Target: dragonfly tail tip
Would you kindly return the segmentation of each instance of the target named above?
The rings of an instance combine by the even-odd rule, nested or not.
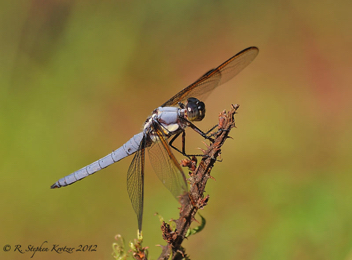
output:
[[[58,188],[60,187],[56,184],[58,183],[56,183],[54,184],[50,187],[51,189]]]

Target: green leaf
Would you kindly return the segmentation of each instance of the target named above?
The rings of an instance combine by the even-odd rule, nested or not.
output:
[[[206,222],[205,218],[199,213],[198,213],[201,218],[201,224],[198,226],[192,229],[190,228],[188,229],[186,234],[185,237],[190,237],[188,236],[193,235],[201,231],[202,231],[205,226]]]

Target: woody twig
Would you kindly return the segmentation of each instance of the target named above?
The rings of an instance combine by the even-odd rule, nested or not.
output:
[[[183,241],[188,235],[187,231],[188,231],[192,222],[195,221],[195,215],[199,209],[201,209],[207,205],[210,195],[204,196],[204,192],[206,184],[209,178],[212,178],[210,173],[221,152],[221,148],[225,141],[228,139],[230,130],[235,126],[234,116],[239,105],[232,105],[231,111],[223,111],[219,116],[218,131],[213,134],[214,142],[209,146],[207,150],[203,151],[204,155],[197,168],[196,165],[196,158],[184,160],[182,165],[188,167],[190,171],[190,191],[180,197],[180,201],[181,205],[179,218],[175,222],[177,227],[173,230],[168,223],[163,222],[161,228],[163,237],[167,244],[168,245],[162,246],[162,252],[158,259],[163,260],[171,259],[175,260],[182,259],[188,259],[184,248],[181,246]]]

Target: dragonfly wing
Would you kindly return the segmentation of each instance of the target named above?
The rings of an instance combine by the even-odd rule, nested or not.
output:
[[[178,93],[169,100],[162,105],[162,107],[167,106],[176,106],[180,102],[184,103],[189,97],[194,97],[199,99],[203,101],[210,93],[214,89],[218,86],[230,80],[240,72],[247,66],[252,62],[257,55],[259,51],[257,47],[250,47],[235,55],[226,61],[216,68],[209,71],[192,84],[187,87]]]
[[[177,106],[179,101],[180,102],[185,103],[189,97],[193,97],[197,98],[202,101],[206,99],[206,98],[211,92],[214,89],[218,86],[221,79],[221,73],[218,71],[211,70],[205,74],[194,83],[181,91],[173,97],[168,101],[162,105],[162,107],[171,106]],[[208,76],[211,71],[211,76]]]
[[[165,138],[162,130],[160,125],[155,122],[153,125],[154,131],[156,133],[159,140],[155,142],[151,146],[148,151],[150,161],[154,170],[158,177],[165,186],[173,195],[177,199],[178,196],[188,191],[186,178],[180,165],[172,152],[171,148]]]
[[[136,153],[132,161],[128,170],[127,177],[127,186],[128,194],[130,198],[133,208],[137,216],[138,222],[138,228],[141,232],[142,228],[143,207],[144,199],[144,179],[145,157],[145,149],[146,137],[143,137],[139,149]]]

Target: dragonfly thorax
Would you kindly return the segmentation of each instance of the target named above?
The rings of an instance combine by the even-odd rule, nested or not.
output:
[[[147,120],[144,126],[144,130],[147,131],[152,128],[153,122],[158,123],[166,136],[170,136],[182,130],[188,126],[186,124],[182,122],[182,118],[184,118],[185,114],[185,109],[181,109],[177,107],[159,107],[153,111],[153,113]]]

